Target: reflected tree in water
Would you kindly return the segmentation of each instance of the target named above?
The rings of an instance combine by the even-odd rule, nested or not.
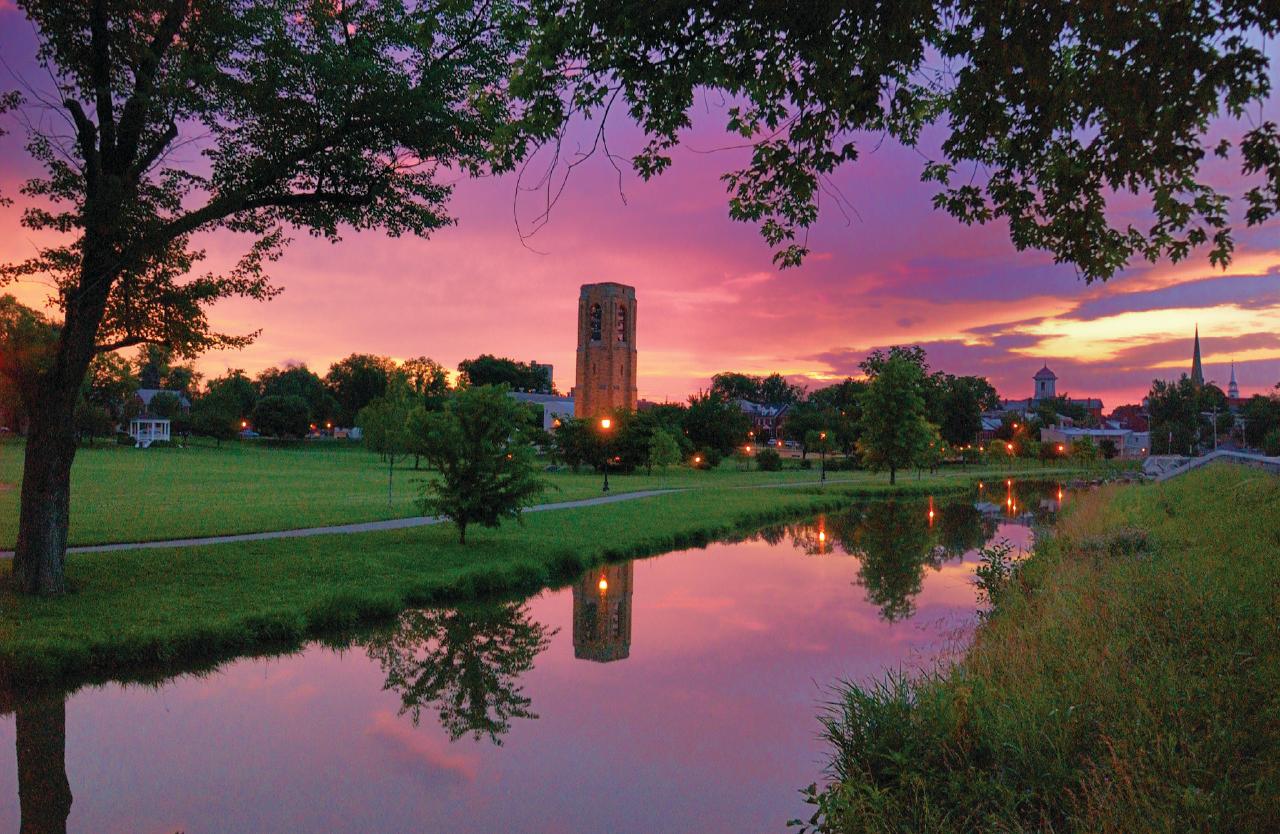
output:
[[[66,733],[65,694],[13,698],[10,704],[15,714],[16,751],[21,834],[66,834],[67,820],[73,800],[65,765]]]
[[[962,557],[966,552],[979,549],[995,536],[998,525],[996,520],[985,517],[981,511],[971,503],[954,502],[943,506],[939,511],[936,529],[938,533],[940,546],[944,552],[944,558],[948,560]]]
[[[470,605],[452,609],[424,609],[405,612],[392,628],[363,641],[369,656],[379,662],[386,677],[384,689],[397,692],[402,699],[401,715],[409,714],[416,727],[423,709],[437,710],[440,722],[453,741],[469,733],[477,740],[485,736],[498,745],[514,719],[536,719],[529,698],[523,694],[519,677],[532,668],[536,656],[546,649],[554,632],[530,618],[527,607],[517,602],[494,605]]]
[[[914,597],[921,591],[924,565],[929,564],[936,566],[941,563],[940,554],[935,555],[931,547],[932,539],[925,512],[919,505],[888,501],[868,505],[851,540],[841,540],[849,552],[858,554],[861,562],[857,580],[865,588],[868,600],[879,607],[882,618],[892,622],[910,617],[914,612]]]

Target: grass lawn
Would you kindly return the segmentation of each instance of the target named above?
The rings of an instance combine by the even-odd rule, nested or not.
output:
[[[275,530],[417,516],[418,482],[431,473],[412,469],[412,460],[396,467],[391,504],[387,500],[387,468],[361,447],[344,444],[310,443],[278,448],[259,443],[228,443],[219,448],[201,440],[187,447],[141,450],[109,444],[79,450],[73,470],[71,544],[141,541]],[[781,472],[740,471],[731,461],[712,473],[677,466],[664,473],[610,476],[613,492],[673,487],[714,487],[813,481],[819,476],[814,470],[787,469]],[[16,537],[23,448],[19,441],[0,442],[0,549],[12,549]],[[599,474],[557,472],[544,475],[550,487],[542,500],[549,502],[599,496],[602,482]],[[883,483],[885,475],[856,472],[831,472],[830,480],[864,484]],[[966,478],[978,471],[956,472]],[[1027,471],[1042,471],[1033,462]]]
[[[855,488],[829,486],[826,490],[709,488],[596,507],[530,514],[523,525],[508,523],[493,531],[475,527],[464,547],[450,524],[399,531],[183,548],[69,556],[68,577],[76,590],[62,599],[32,599],[0,590],[0,677],[12,684],[76,680],[133,673],[176,672],[202,661],[296,642],[343,627],[390,617],[409,605],[465,600],[486,594],[528,592],[571,580],[602,561],[647,555],[703,543],[733,531],[846,505],[855,499]],[[898,491],[919,493],[968,486],[958,478],[934,478],[905,484]],[[860,496],[887,492],[887,485],[857,489]]]
[[[1102,489],[1070,503],[1056,530],[1012,576],[966,658],[954,668],[915,681],[892,678],[878,686],[844,686],[827,718],[834,781],[817,795],[821,831],[1280,832],[1280,478],[1249,468],[1219,464],[1157,486]]]

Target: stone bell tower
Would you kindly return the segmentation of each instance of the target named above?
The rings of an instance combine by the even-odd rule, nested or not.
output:
[[[611,282],[583,285],[580,290],[574,408],[576,418],[591,418],[622,408],[636,410],[637,403],[636,295],[633,287]]]

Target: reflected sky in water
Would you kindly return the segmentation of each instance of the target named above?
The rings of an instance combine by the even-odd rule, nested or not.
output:
[[[931,520],[928,502],[880,502],[804,524],[772,528],[748,539],[595,570],[567,587],[520,602],[409,612],[394,625],[354,638],[341,651],[316,645],[288,657],[231,661],[205,677],[177,677],[156,688],[110,685],[8,705],[0,720],[0,749],[21,752],[0,758],[0,831],[18,831],[20,813],[52,830],[99,832],[329,831],[732,832],[785,831],[785,821],[806,811],[796,790],[820,777],[824,755],[815,714],[836,679],[869,680],[892,668],[919,668],[962,646],[974,622],[973,549],[994,536],[1026,548],[1032,531],[999,512],[981,512],[971,501],[939,503]],[[72,805],[58,790],[63,752]],[[1037,507],[1055,488],[1023,501]]]

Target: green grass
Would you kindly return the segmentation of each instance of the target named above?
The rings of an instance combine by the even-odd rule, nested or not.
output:
[[[396,467],[391,505],[387,503],[387,468],[361,447],[340,443],[309,443],[277,448],[263,443],[228,443],[219,448],[199,440],[189,447],[141,450],[113,445],[81,448],[73,466],[71,544],[142,541],[275,530],[379,520],[418,515],[419,482],[432,474],[413,470],[411,460]],[[675,466],[666,473],[611,475],[611,490],[618,492],[674,487],[717,487],[812,481],[818,477],[816,460],[814,470],[787,469],[781,472],[740,471],[729,461],[713,473]],[[0,442],[0,549],[12,549],[16,537],[23,448],[19,441]],[[541,500],[549,502],[599,496],[602,482],[599,474],[558,472],[545,474],[550,488]],[[832,472],[830,480],[862,484],[880,483],[885,476],[859,472]]]
[[[289,646],[331,630],[386,618],[411,605],[458,601],[499,593],[528,592],[573,579],[584,570],[605,561],[649,555],[700,544],[736,531],[847,505],[860,496],[888,493],[887,484],[874,487],[776,490],[705,489],[595,507],[529,514],[523,525],[507,524],[496,530],[477,529],[465,547],[457,544],[453,526],[440,525],[393,532],[330,536],[199,547],[71,555],[67,574],[76,590],[61,599],[27,598],[0,590],[0,673],[11,685],[89,679],[152,670],[176,671],[192,664],[272,646]],[[931,478],[899,486],[898,494],[968,488],[967,480]]]
[[[897,676],[872,686],[844,685],[825,722],[833,751],[831,782],[815,794],[819,830],[847,832],[1148,832],[1280,831],[1280,479],[1253,469],[1220,465],[1153,487],[1109,488],[1080,497],[1016,574],[964,660],[955,667],[912,681]]]

